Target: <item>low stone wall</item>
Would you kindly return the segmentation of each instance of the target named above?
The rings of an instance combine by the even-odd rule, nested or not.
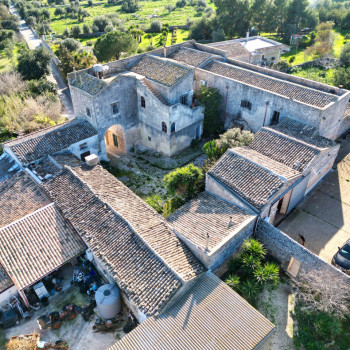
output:
[[[292,257],[301,262],[301,269],[306,270],[310,270],[323,271],[328,274],[335,277],[342,277],[346,283],[350,286],[350,277],[346,275],[295,241],[275,227],[261,219],[254,234],[257,239],[265,245],[271,255],[281,262],[281,267],[286,271],[291,258]]]
[[[288,70],[288,72],[293,71],[293,69],[297,67],[301,68],[318,67],[324,68],[326,69],[331,67],[329,66],[336,66],[339,64],[339,60],[337,59],[329,58],[326,58],[322,59],[318,59],[302,63],[303,64],[295,65]]]

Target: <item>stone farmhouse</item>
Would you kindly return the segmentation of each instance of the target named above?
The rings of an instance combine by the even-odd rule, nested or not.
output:
[[[218,278],[228,258],[237,251],[244,239],[254,236],[261,237],[274,252],[277,243],[286,241],[285,235],[273,226],[293,209],[331,169],[339,148],[334,140],[344,128],[344,115],[350,92],[276,72],[227,57],[223,50],[190,42],[70,74],[69,79],[76,116],[74,120],[5,142],[0,160],[0,305],[10,296],[18,293],[28,305],[26,293],[40,280],[87,250],[92,254],[94,264],[105,280],[118,286],[125,304],[133,313],[141,324],[112,349],[144,349],[185,347],[189,349],[225,348],[256,349],[273,332],[274,326],[236,293]],[[149,148],[170,156],[187,147],[193,139],[202,137],[203,108],[197,105],[193,92],[202,85],[220,88],[224,95],[222,110],[227,126],[236,123],[257,133],[249,146],[229,149],[207,173],[205,191],[165,219],[101,166],[98,161],[137,148]],[[289,260],[296,250],[301,257],[309,251],[290,240],[284,245],[283,259]],[[309,255],[307,261],[317,259]],[[329,269],[338,273],[330,264]]]

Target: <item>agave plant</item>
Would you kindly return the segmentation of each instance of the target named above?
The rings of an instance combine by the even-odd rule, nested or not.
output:
[[[258,283],[263,284],[267,283],[277,285],[279,281],[279,266],[276,264],[272,262],[268,262],[263,266],[261,266],[254,271],[254,275]]]
[[[231,258],[228,262],[227,267],[229,272],[232,273],[238,270],[241,266],[241,260],[237,258]]]
[[[250,240],[245,240],[242,246],[243,249],[242,254],[242,255],[246,255],[247,254],[252,255],[257,258],[259,259],[263,259],[266,255],[267,252],[265,247],[264,247],[262,243],[257,240],[253,239],[248,239]]]
[[[239,289],[240,279],[238,276],[232,274],[228,276],[228,277],[225,281],[225,283],[233,289],[237,290]]]

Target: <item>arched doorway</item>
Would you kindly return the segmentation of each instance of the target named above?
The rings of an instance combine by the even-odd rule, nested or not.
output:
[[[198,125],[196,128],[196,140],[200,140],[201,136],[201,125]]]
[[[115,155],[119,155],[126,152],[126,146],[124,130],[122,126],[118,125],[112,125],[106,132],[105,136],[105,140],[107,155],[109,159]]]

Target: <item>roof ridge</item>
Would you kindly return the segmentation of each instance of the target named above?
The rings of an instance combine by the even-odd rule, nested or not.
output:
[[[279,178],[285,182],[289,181],[288,180],[288,179],[281,175],[276,173],[273,171],[260,164],[253,161],[234,151],[235,148],[232,148],[228,150],[229,152],[234,154],[239,157],[257,166],[271,174]],[[279,162],[277,162],[283,165],[285,165]],[[239,148],[244,148],[242,147],[236,147]],[[245,147],[250,148],[250,147],[245,146]],[[260,154],[259,151],[258,153]]]
[[[138,232],[129,221],[125,218],[116,210],[110,205],[109,201],[101,198],[101,194],[94,191],[90,185],[79,176],[74,170],[74,169],[67,165],[63,166],[68,169],[78,180],[82,182],[97,199],[97,200],[105,205],[123,221],[128,225],[131,230],[147,247],[157,259],[161,262],[178,278],[179,278],[182,283],[186,282],[165,260],[165,259],[160,256]],[[102,166],[98,165],[97,166],[104,170]]]

